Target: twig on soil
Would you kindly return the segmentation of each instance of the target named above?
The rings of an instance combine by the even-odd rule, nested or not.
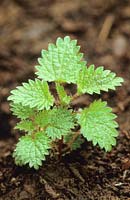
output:
[[[105,42],[109,34],[113,24],[115,18],[114,15],[108,15],[105,20],[104,22],[101,30],[98,37],[98,42],[100,42],[102,44]]]
[[[81,175],[78,169],[71,165],[69,165],[70,168],[72,172],[75,176],[77,178],[82,182],[85,182],[85,180]]]
[[[60,195],[60,194],[56,192],[48,182],[42,177],[40,177],[40,181],[43,185],[44,184],[45,191],[49,194],[49,196],[55,199],[59,197]]]

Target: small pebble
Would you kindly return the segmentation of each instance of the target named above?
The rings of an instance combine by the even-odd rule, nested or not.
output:
[[[113,45],[113,52],[117,57],[121,57],[124,56],[127,51],[127,39],[126,41],[125,37],[121,36],[116,36],[118,37],[114,40]]]
[[[22,191],[21,193],[20,191],[19,200],[24,200],[29,198],[30,196],[26,191]]]

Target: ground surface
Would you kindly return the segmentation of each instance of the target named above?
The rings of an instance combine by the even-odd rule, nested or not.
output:
[[[39,0],[35,1],[31,0],[1,0],[0,3],[0,200],[23,200],[27,199],[40,200],[44,199],[73,200],[119,200],[130,199],[130,104],[130,11],[130,1],[124,0],[125,1],[113,0],[108,1],[104,0],[66,0],[62,1],[46,0]],[[68,34],[73,38],[77,38],[88,63],[94,63],[97,65],[103,65],[108,69],[112,70],[125,79],[124,85],[115,92],[103,93],[102,96],[94,96],[97,98],[102,98],[108,102],[118,116],[118,121],[120,125],[117,145],[111,152],[106,154],[97,147],[93,148],[91,143],[85,143],[81,149],[66,156],[59,162],[55,159],[48,159],[38,171],[33,170],[25,167],[22,168],[15,166],[14,161],[11,155],[20,134],[13,130],[16,120],[11,114],[9,110],[9,106],[6,100],[10,90],[23,81],[27,81],[28,78],[33,78],[34,66],[42,48],[46,48],[48,43],[53,41],[59,36],[63,36]],[[80,99],[78,103],[88,105],[94,98],[89,95]]]

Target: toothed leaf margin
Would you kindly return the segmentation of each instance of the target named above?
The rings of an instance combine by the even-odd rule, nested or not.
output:
[[[106,151],[110,151],[113,145],[116,145],[116,142],[115,137],[117,137],[118,133],[116,129],[118,126],[117,122],[115,122],[116,115],[111,112],[112,109],[108,107],[107,106],[106,102],[103,102],[99,100],[92,103],[89,108],[85,108],[81,113],[80,117],[79,118],[79,123],[81,127],[81,132],[85,138],[89,141],[92,141],[94,146],[95,145],[97,144],[101,147],[99,148],[105,148]]]
[[[16,146],[16,148],[13,154],[13,156],[15,159],[16,164],[21,166],[27,164],[29,164],[30,169],[31,167],[35,167],[33,168],[37,169],[42,165],[42,161],[45,160],[45,156],[49,154],[50,144],[50,140],[47,136],[42,133],[44,132],[36,132],[34,138],[32,135],[28,135],[22,136],[19,140],[19,141]]]

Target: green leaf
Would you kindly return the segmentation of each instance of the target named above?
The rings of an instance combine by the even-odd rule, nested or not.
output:
[[[22,165],[29,164],[29,167],[35,167],[33,168],[38,169],[42,164],[42,160],[45,160],[45,156],[49,154],[48,148],[49,150],[50,148],[50,140],[47,136],[42,133],[44,132],[39,132],[34,135],[35,136],[30,135],[26,135],[20,138],[18,143],[17,144],[16,148],[13,154],[13,156],[17,165]]]
[[[41,81],[37,79],[34,80],[36,81],[30,80],[29,79],[29,83],[25,83],[21,84],[24,86],[18,86],[17,89],[11,91],[11,93],[12,95],[8,97],[8,100],[10,100],[14,102],[16,104],[22,104],[22,106],[29,106],[31,108],[38,108],[36,109],[41,110],[45,108],[48,109],[52,106],[54,102],[54,98],[53,97],[50,93],[49,88],[47,82]]]
[[[74,120],[72,114],[68,110],[64,109],[54,109],[56,110],[52,110],[51,114],[50,112],[50,116],[49,118],[50,124],[47,128],[46,131],[47,135],[51,137],[53,140],[57,138],[60,139],[61,139],[62,136],[67,134],[73,127],[74,129]]]
[[[80,148],[84,141],[84,140],[80,134],[75,141],[73,143],[71,147],[72,150],[76,150],[76,149]],[[69,143],[72,139],[75,133],[74,132],[72,133],[68,133],[68,134],[64,136],[64,143]]]
[[[63,86],[57,83],[56,82],[56,87],[57,91],[60,101],[62,104],[63,105],[68,105],[70,103],[71,99],[71,97],[67,95]]]
[[[34,120],[36,125],[40,127],[41,128],[45,129],[48,125],[50,121],[49,119],[50,115],[48,114],[52,111],[50,110],[44,110],[39,112],[35,115],[35,116]]]
[[[18,129],[22,131],[31,132],[35,130],[35,127],[32,121],[26,120],[24,120],[18,123],[17,124],[15,128],[16,129]]]
[[[38,114],[37,115],[35,119],[35,123],[40,126],[52,140],[59,139],[61,139],[62,135],[65,135],[69,133],[72,128],[74,128],[75,125],[74,118],[71,112],[68,110],[64,108],[54,108],[54,109],[47,111],[43,111]]]
[[[31,108],[27,106],[22,106],[22,104],[21,103],[17,104],[12,103],[10,104],[11,106],[11,110],[13,113],[15,115],[19,118],[24,120],[25,119],[26,119],[33,116],[35,114],[34,109]]]
[[[79,73],[83,66],[85,66],[86,62],[81,60],[83,58],[83,54],[79,52],[80,47],[75,45],[78,43],[77,42],[76,40],[71,40],[69,36],[67,36],[63,39],[59,37],[56,42],[56,45],[52,44],[49,44],[48,49],[48,51],[44,50],[42,50],[42,58],[39,58],[38,61],[40,65],[38,66],[36,66],[38,78],[51,82],[51,81],[62,82],[72,83],[76,83],[77,77]]]
[[[81,113],[79,120],[79,123],[81,127],[81,132],[86,139],[93,142],[93,145],[99,144],[100,148],[105,148],[106,151],[110,151],[112,147],[112,145],[115,145],[116,143],[115,137],[119,134],[118,133],[116,129],[114,129],[118,127],[118,125],[114,120],[116,117],[116,115],[112,113],[111,112],[112,109],[108,107],[107,108],[106,102],[101,102],[100,100],[92,103],[89,108],[85,108]]]
[[[87,93],[91,94],[95,93],[100,94],[100,91],[108,91],[108,89],[116,90],[115,89],[116,86],[121,86],[121,84],[123,81],[123,79],[115,76],[117,75],[109,70],[104,70],[104,68],[103,67],[99,67],[95,69],[94,65],[92,65],[88,68],[84,67],[80,73],[77,81],[78,93],[81,94]]]

